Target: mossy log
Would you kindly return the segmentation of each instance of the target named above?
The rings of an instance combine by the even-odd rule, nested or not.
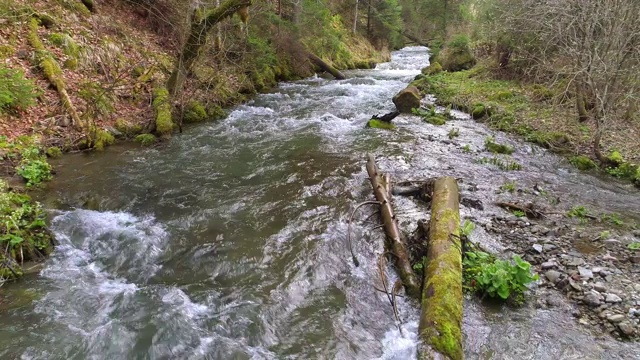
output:
[[[329,73],[333,76],[338,80],[342,80],[346,79],[345,75],[335,68],[327,63],[316,55],[309,53],[308,58],[317,66],[323,70]]]
[[[419,337],[422,343],[418,349],[418,359],[463,359],[461,328],[463,310],[462,303],[462,263],[460,233],[459,194],[457,182],[454,177],[443,177],[436,179],[434,185],[431,206],[431,215],[427,256],[427,264],[424,270],[424,280],[422,292],[422,303],[419,330]]]
[[[207,40],[207,34],[222,20],[251,5],[252,0],[226,0],[221,5],[207,11],[195,10],[192,15],[190,29],[173,71],[167,83],[167,89],[171,95],[178,94],[187,75],[191,70],[201,51]]]
[[[379,173],[373,155],[368,155],[368,160],[366,166],[376,199],[380,204],[380,210],[385,232],[387,236],[388,245],[395,258],[395,262],[400,278],[405,286],[405,290],[408,295],[417,299],[420,295],[420,285],[413,271],[406,246],[406,241],[403,234],[400,230],[391,203],[390,176]]]
[[[38,19],[32,18],[29,23],[29,30],[28,39],[36,54],[35,58],[38,66],[42,71],[46,78],[57,91],[63,106],[71,119],[73,126],[81,130],[86,130],[86,123],[80,118],[72,101],[66,89],[66,85],[62,76],[63,72],[59,65],[52,55],[47,51],[38,34]]]

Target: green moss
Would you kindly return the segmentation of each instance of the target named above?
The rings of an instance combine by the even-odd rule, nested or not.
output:
[[[624,163],[624,160],[621,154],[617,151],[612,151],[607,158],[609,161],[617,165]]]
[[[443,125],[446,123],[447,119],[443,114],[436,114],[426,117],[424,117],[423,120],[430,124],[438,126]]]
[[[381,129],[392,130],[396,128],[394,124],[390,122],[387,122],[376,119],[370,119],[367,123],[366,127],[373,128],[377,128]]]
[[[47,156],[48,156],[52,158],[58,158],[62,156],[62,152],[60,148],[55,146],[53,147],[49,147],[46,151]]]
[[[207,112],[204,106],[200,102],[196,101],[191,101],[186,105],[183,117],[183,121],[186,123],[192,123],[201,122],[206,120],[208,116]]]
[[[157,142],[157,138],[152,134],[140,134],[135,137],[135,141],[139,143],[144,146],[149,146],[154,144]]]
[[[64,61],[64,67],[70,70],[76,70],[78,66],[78,61],[75,59],[71,59],[71,58]]]
[[[570,163],[579,169],[584,171],[585,170],[589,170],[597,167],[597,165],[593,160],[586,156],[580,155],[579,156],[575,156],[569,159]]]
[[[487,114],[486,108],[484,104],[475,104],[473,108],[472,113],[471,111],[472,118],[477,120],[482,118],[486,116]]]
[[[422,70],[422,74],[427,75],[433,75],[439,73],[443,71],[442,65],[438,62],[437,61],[432,63],[427,67]]]
[[[225,117],[227,115],[225,111],[220,106],[213,104],[215,105],[209,105],[207,108],[207,115],[210,119],[215,120],[221,119]]]
[[[174,126],[171,113],[171,105],[169,99],[169,94],[168,90],[164,87],[160,87],[155,90],[154,93],[153,107],[155,111],[156,115],[156,132],[160,135],[164,137],[170,136],[173,130]]]
[[[65,39],[65,34],[59,33],[51,33],[48,38],[51,43],[57,46],[62,47],[64,43]]]
[[[103,151],[106,146],[112,145],[115,141],[115,139],[113,135],[107,131],[106,130],[98,129],[95,134],[94,146],[93,146],[95,150],[99,151]]]
[[[489,151],[493,153],[506,154],[512,154],[514,151],[513,147],[504,144],[500,144],[495,142],[493,137],[487,137],[485,140],[485,148]]]

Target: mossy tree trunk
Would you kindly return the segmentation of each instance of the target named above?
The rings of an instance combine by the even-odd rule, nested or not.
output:
[[[427,263],[424,269],[424,281],[422,291],[422,304],[419,331],[419,336],[421,343],[418,352],[418,359],[451,359],[455,360],[463,358],[461,327],[463,310],[462,305],[462,263],[460,233],[459,197],[458,186],[454,177],[442,177],[435,180],[433,191],[427,258]]]
[[[206,43],[207,35],[219,22],[226,18],[231,16],[238,11],[251,5],[252,0],[227,0],[217,7],[203,12],[199,10],[193,12],[191,22],[190,29],[186,40],[178,57],[176,64],[167,84],[167,88],[172,96],[179,93],[187,75],[191,70],[200,53],[201,50]]]
[[[366,166],[376,199],[380,204],[380,210],[386,235],[389,242],[388,246],[395,257],[397,270],[406,290],[407,295],[417,299],[420,295],[420,285],[413,271],[406,246],[406,242],[403,234],[400,230],[391,205],[391,197],[390,176],[379,173],[374,159],[372,155],[368,155],[368,160]]]

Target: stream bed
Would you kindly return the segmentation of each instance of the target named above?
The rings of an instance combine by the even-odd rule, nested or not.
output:
[[[447,174],[461,179],[461,190],[485,202],[485,211],[462,207],[462,215],[481,222],[502,211],[490,203],[496,199],[495,190],[506,181],[516,181],[521,187],[541,186],[564,204],[576,203],[620,214],[638,214],[640,194],[630,186],[578,172],[565,161],[542,149],[495,132],[461,114],[443,126],[428,125],[415,116],[399,116],[395,132],[364,128],[370,116],[392,111],[391,97],[409,83],[428,62],[427,48],[411,47],[393,53],[392,61],[371,70],[346,71],[347,80],[337,81],[318,77],[287,83],[236,108],[222,121],[189,127],[165,145],[147,150],[125,144],[101,153],[66,156],[57,164],[58,173],[48,190],[53,229],[60,243],[41,271],[3,289],[5,298],[0,315],[0,359],[415,359],[419,305],[401,299],[398,304],[402,326],[399,332],[385,294],[374,289],[380,287],[375,260],[383,251],[381,231],[363,221],[369,212],[361,211],[351,236],[361,265],[354,267],[345,242],[348,217],[356,204],[372,198],[364,161],[366,153],[375,153],[380,168],[399,180],[420,179]],[[530,304],[519,309],[487,307],[469,296],[465,301],[465,351],[467,359],[640,359],[640,346],[594,335],[581,326],[565,308],[538,309]],[[505,171],[477,161],[483,156],[484,140],[490,135],[517,148],[512,158],[524,167],[521,171]],[[411,230],[428,209],[410,199],[396,199],[403,228]],[[499,251],[507,244],[479,229],[472,239]],[[460,136],[450,141],[447,136],[452,127],[459,128]]]

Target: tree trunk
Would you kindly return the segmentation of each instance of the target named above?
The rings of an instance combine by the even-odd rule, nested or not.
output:
[[[355,36],[357,30],[358,12],[358,8],[359,0],[356,0],[355,4],[354,17],[353,23],[353,27],[352,31]]]
[[[216,25],[216,34],[214,42],[214,49],[217,53],[218,52],[222,50],[222,31],[221,24],[219,21]],[[220,0],[216,0],[215,3],[216,7],[220,7]]]
[[[167,87],[171,95],[175,95],[180,92],[185,79],[187,75],[191,70],[202,48],[206,43],[207,33],[218,23],[224,19],[231,16],[240,9],[251,5],[252,0],[226,0],[219,6],[213,9],[206,11],[203,15],[199,15],[197,10],[193,12],[189,33],[179,56],[175,67],[167,83]]]
[[[455,360],[463,358],[461,330],[462,316],[462,265],[460,232],[459,197],[458,186],[454,177],[442,177],[435,180],[431,208],[431,215],[427,256],[427,263],[424,269],[424,280],[422,292],[422,304],[419,331],[419,336],[421,343],[418,352],[418,359],[451,359]]]
[[[406,295],[417,299],[420,295],[420,285],[415,275],[411,266],[404,236],[399,228],[391,205],[390,178],[378,172],[375,160],[372,155],[368,155],[368,160],[366,166],[376,199],[380,204],[380,209],[385,231],[390,249],[396,259],[395,263],[401,279],[405,287]]]
[[[341,72],[330,65],[317,56],[313,54],[309,53],[308,56],[311,61],[320,68],[325,71],[330,73],[332,75],[339,80],[343,80],[347,78]]]

